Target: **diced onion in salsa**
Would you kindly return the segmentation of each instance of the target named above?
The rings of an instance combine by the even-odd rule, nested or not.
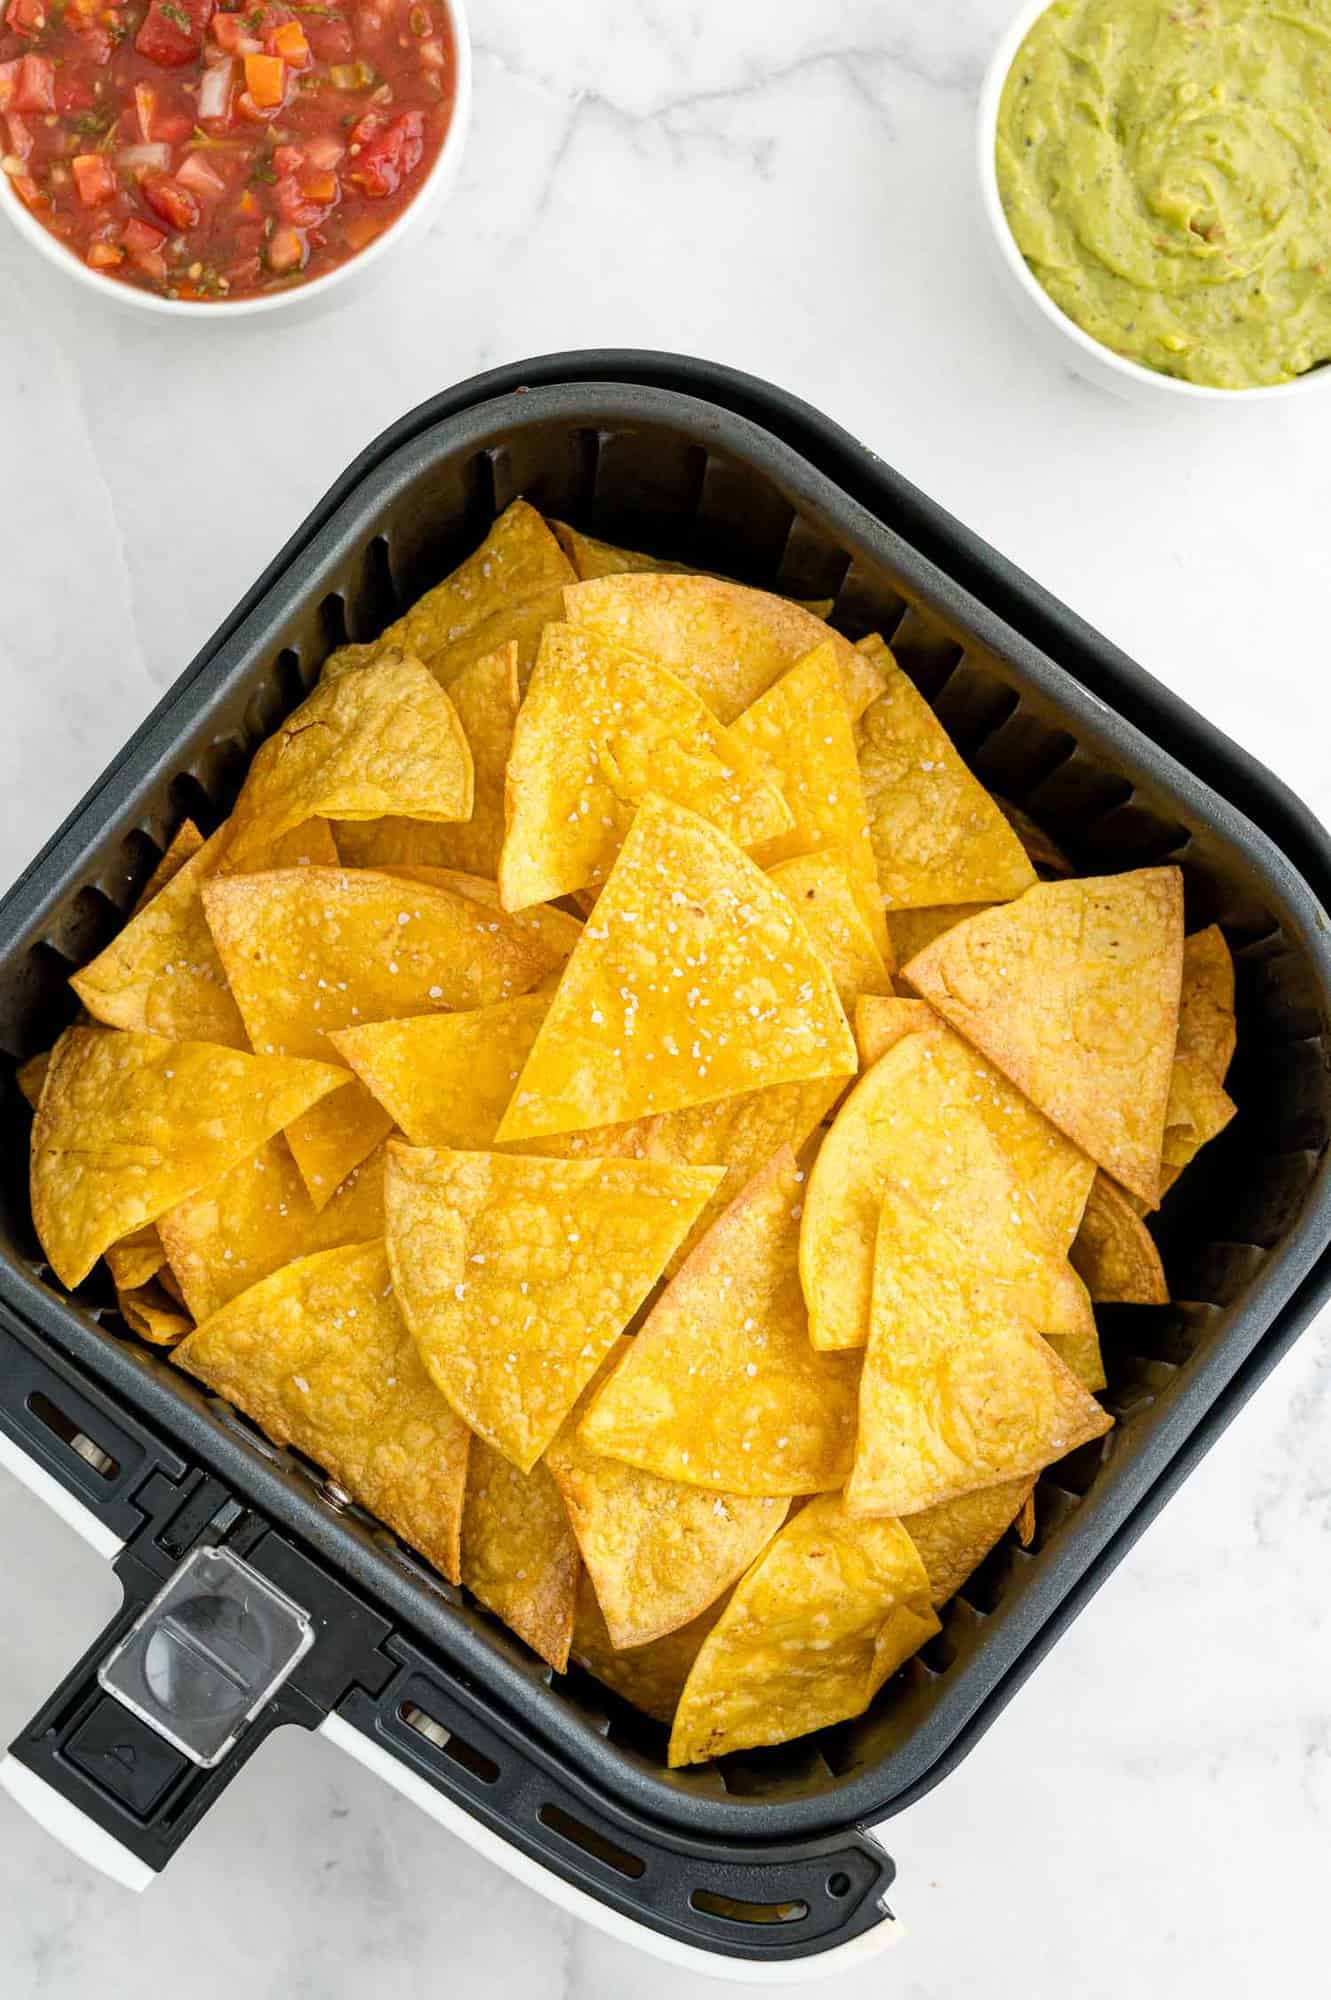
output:
[[[0,0],[0,165],[33,215],[91,269],[169,298],[218,301],[260,295],[326,275],[383,233],[417,194],[445,139],[454,103],[454,51],[445,0],[260,0],[242,7],[194,0]]]

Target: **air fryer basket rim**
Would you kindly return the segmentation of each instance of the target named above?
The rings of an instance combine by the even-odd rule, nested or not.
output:
[[[1331,986],[1331,939],[1311,891],[1284,853],[1242,813],[1092,696],[1013,628],[779,439],[742,416],[674,391],[609,378],[491,396],[418,425],[409,417],[362,457],[203,652],[0,906],[5,953],[21,950],[87,867],[91,842],[135,821],[171,759],[179,728],[278,624],[284,603],[310,591],[361,522],[444,452],[475,453],[497,437],[552,420],[578,425],[675,426],[754,469],[805,513],[832,523],[841,543],[909,575],[911,587],[1076,717],[1078,737],[1096,742],[1114,762],[1142,772],[1240,850],[1321,976],[1323,1000]],[[180,1435],[227,1477],[248,1485],[257,1502],[326,1551],[467,1672],[488,1678],[498,1695],[589,1778],[663,1820],[753,1839],[879,1820],[909,1791],[922,1786],[1070,1593],[1085,1584],[1107,1544],[1176,1456],[1327,1244],[1331,1179],[1325,1157],[1297,1227],[1269,1259],[1244,1307],[1247,1338],[1223,1342],[1172,1404],[1147,1467],[1132,1482],[1107,1478],[1042,1559],[1044,1589],[1026,1591],[1023,1617],[1008,1619],[1004,1646],[960,1700],[944,1691],[927,1727],[900,1748],[882,1765],[812,1797],[774,1802],[683,1795],[617,1757],[598,1736],[555,1713],[528,1675],[457,1625],[442,1598],[436,1600],[286,1486],[246,1444],[219,1429],[25,1272],[7,1265],[0,1271],[0,1298],[164,1428]],[[865,456],[866,472],[888,483],[894,477]],[[525,377],[556,359],[506,372]],[[1288,809],[1272,779],[1274,808]],[[114,788],[115,815],[101,815]]]

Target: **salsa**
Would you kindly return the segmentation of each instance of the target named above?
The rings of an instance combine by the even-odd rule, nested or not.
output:
[[[237,9],[207,0],[0,0],[0,165],[33,215],[91,269],[170,299],[222,301],[261,295],[327,275],[385,232],[418,192],[448,133],[454,93],[454,50],[447,10],[440,0],[263,0]]]
[[[1038,280],[1063,311],[1103,345],[1141,364],[1200,384],[1235,389],[1282,383],[1331,358],[1331,4],[1326,0],[1059,0],[1037,20],[1008,73],[999,114],[996,163],[1002,200],[1013,235]]]

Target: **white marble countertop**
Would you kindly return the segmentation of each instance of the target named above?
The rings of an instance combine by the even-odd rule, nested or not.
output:
[[[362,299],[310,325],[162,328],[104,314],[0,228],[0,454],[6,503],[0,669],[0,877],[22,865],[344,464],[383,426],[431,392],[493,363],[565,347],[633,344],[703,354],[767,376],[823,407],[1118,641],[1331,815],[1326,597],[1331,404],[1149,416],[1094,393],[1034,351],[989,272],[974,202],[971,135],[975,87],[1010,0],[823,0],[821,5],[592,0],[572,9],[475,0],[475,126],[459,189],[418,250]],[[925,2000],[1020,1988],[1031,2000],[1165,1994],[1213,2000],[1316,1985],[1331,1842],[1331,1356],[1324,1326],[1308,1334],[958,1772],[892,1825],[903,1942],[842,1991]],[[464,1991],[534,2000],[612,2000],[709,1990],[561,1917],[322,1744],[292,1737],[268,1745],[143,1904],[110,1887],[0,1801],[0,1988],[18,2000],[133,1984],[203,2000]],[[0,1742],[26,1720],[110,1612],[111,1574],[31,1497],[0,1476]]]

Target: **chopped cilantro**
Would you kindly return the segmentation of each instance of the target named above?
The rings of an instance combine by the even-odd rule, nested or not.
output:
[[[159,0],[159,11],[183,34],[192,38],[194,34],[194,24],[184,8],[176,4],[176,0]]]

